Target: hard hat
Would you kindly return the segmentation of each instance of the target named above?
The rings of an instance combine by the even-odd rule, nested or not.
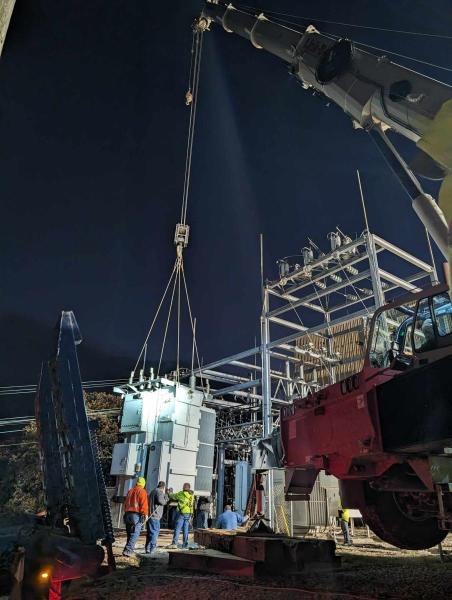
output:
[[[137,480],[136,485],[140,486],[145,487],[146,481],[144,477],[139,477]]]

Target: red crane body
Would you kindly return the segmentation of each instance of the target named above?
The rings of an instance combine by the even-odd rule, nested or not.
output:
[[[340,479],[343,505],[359,508],[370,527],[381,537],[397,546],[416,549],[429,547],[440,542],[452,527],[452,461],[450,453],[452,442],[452,385],[449,377],[452,366],[452,308],[446,286],[436,286],[387,305],[377,311],[372,320],[365,362],[361,372],[307,396],[295,400],[291,406],[282,408],[280,439],[282,450],[282,464],[286,471],[286,493],[289,500],[307,500],[320,470]],[[420,324],[434,324],[435,337],[427,339]],[[406,312],[412,307],[411,317]]]

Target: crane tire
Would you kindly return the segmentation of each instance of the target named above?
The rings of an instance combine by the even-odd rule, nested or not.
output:
[[[416,550],[427,549],[435,546],[444,540],[449,532],[439,529],[437,518],[429,516],[424,518],[412,519],[402,511],[397,501],[396,493],[388,491],[374,491],[365,483],[366,505],[360,508],[364,521],[377,536],[384,541],[399,548]]]

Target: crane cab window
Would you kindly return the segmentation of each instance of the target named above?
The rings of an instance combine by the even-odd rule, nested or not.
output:
[[[389,352],[391,345],[390,335],[387,322],[386,313],[382,312],[378,317],[375,323],[370,348],[369,356],[371,365],[374,367],[385,367],[389,366]]]
[[[452,306],[450,297],[448,293],[441,293],[433,296],[422,298],[418,301],[410,301],[382,311],[376,315],[371,332],[370,342],[368,346],[369,360],[371,366],[378,368],[385,368],[391,366],[395,368],[401,367],[406,368],[411,364],[413,353],[420,354],[452,345]]]
[[[432,316],[429,302],[429,298],[425,298],[420,300],[417,307],[414,334],[414,345],[416,352],[425,352],[436,348],[436,340],[433,317]]]
[[[411,323],[406,327],[406,332],[404,338],[402,352],[404,354],[410,356],[413,354],[412,339],[412,323]]]
[[[413,352],[412,345],[412,326],[414,318],[414,314],[415,302],[408,302],[400,306],[382,311],[376,318],[373,328],[369,348],[369,359],[370,363],[373,367],[382,368],[389,367],[395,356],[401,354],[411,356]]]
[[[437,330],[440,337],[446,336],[452,333],[452,307],[450,297],[446,292],[435,296],[432,299],[433,312]]]
[[[405,318],[405,319],[393,335],[393,339],[392,348],[395,354],[401,354],[411,356],[413,353],[412,340],[413,318]]]
[[[416,312],[415,327],[413,334],[414,346],[417,353],[427,352],[437,348],[444,347],[452,343],[452,335],[449,341],[447,337],[452,334],[452,307],[450,298],[447,293],[442,293],[429,298],[425,298],[419,301]]]

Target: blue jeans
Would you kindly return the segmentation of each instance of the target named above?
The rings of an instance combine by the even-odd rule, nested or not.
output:
[[[344,538],[344,543],[346,544],[350,544],[350,539],[349,524],[347,521],[341,520],[341,527]]]
[[[146,524],[147,532],[146,539],[145,552],[150,553],[156,548],[159,534],[160,530],[160,520],[153,518],[149,518]]]
[[[187,547],[188,545],[189,526],[191,514],[183,514],[178,511],[177,515],[172,543],[177,544],[182,528],[183,530],[183,547]]]
[[[140,521],[140,516],[138,513],[126,512],[124,518],[126,527],[127,537],[127,541],[126,545],[124,549],[125,552],[133,553],[134,551],[135,545],[139,537],[142,528],[142,524]]]
[[[199,510],[197,514],[197,528],[201,529],[202,528],[208,528],[208,513],[207,511]]]

